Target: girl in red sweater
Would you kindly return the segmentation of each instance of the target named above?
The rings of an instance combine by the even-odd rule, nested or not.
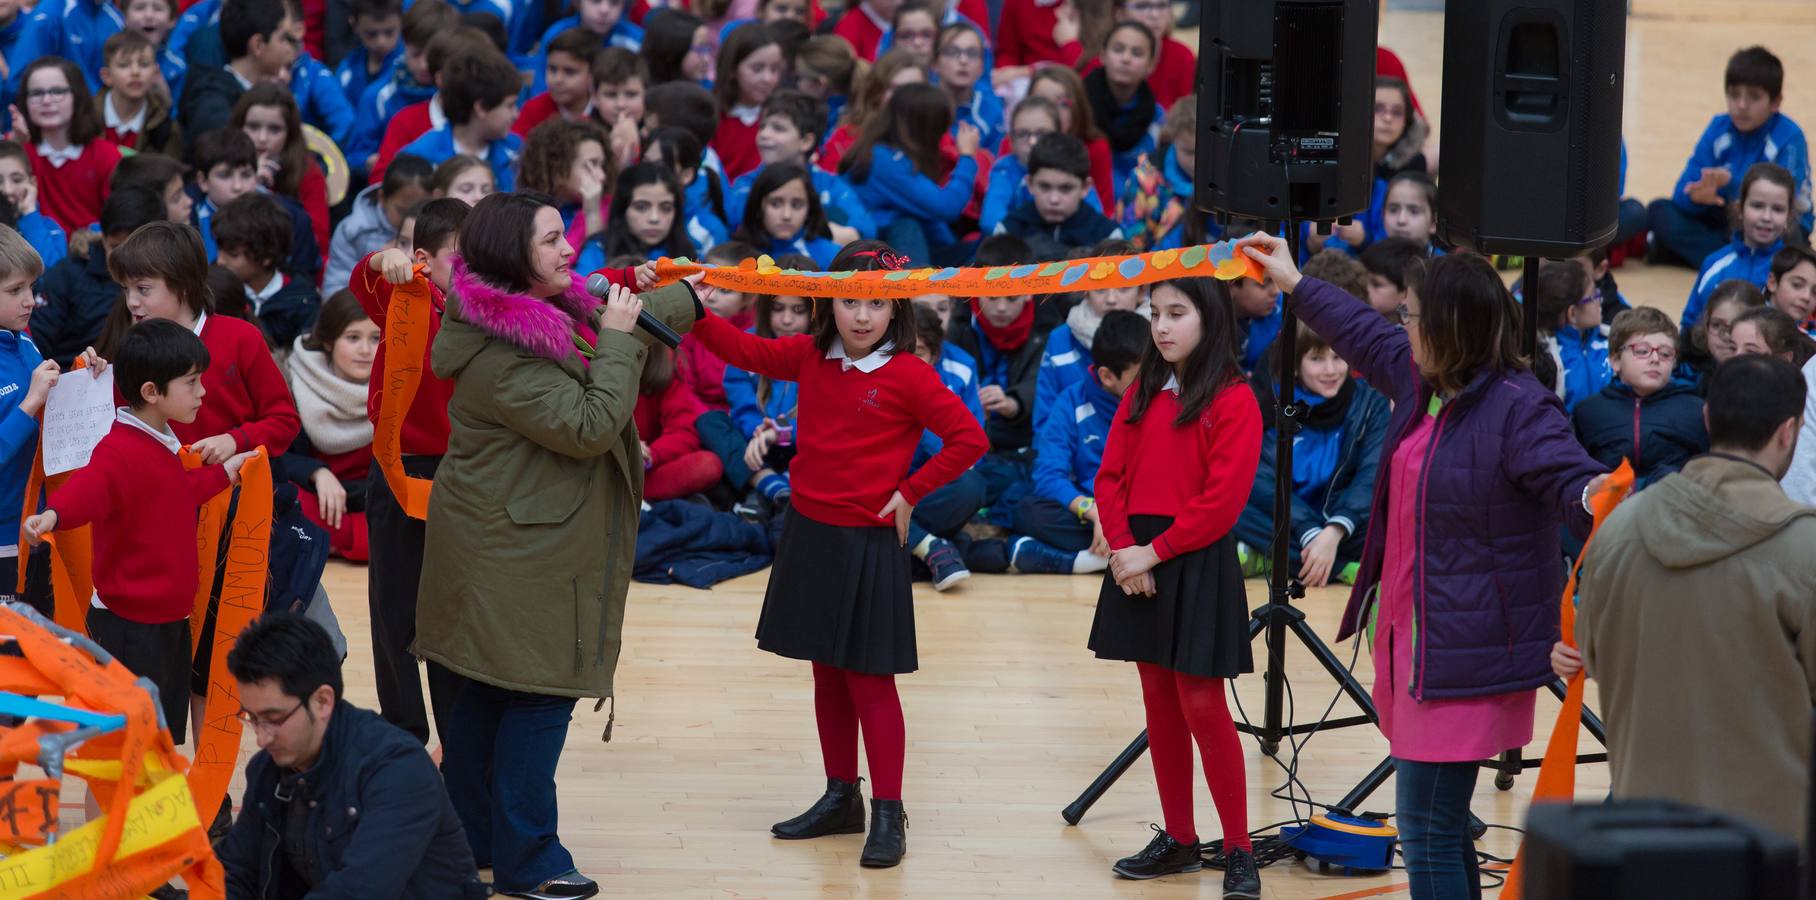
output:
[[[975,464],[987,446],[981,427],[931,367],[914,356],[915,332],[905,306],[891,300],[819,300],[810,334],[772,340],[746,334],[715,315],[703,315],[691,332],[726,363],[799,384],[798,451],[792,463],[793,497],[756,632],[760,649],[813,663],[816,717],[828,783],[825,794],[804,813],[772,827],[777,838],[802,839],[864,831],[863,804],[858,787],[858,739],[861,722],[873,786],[873,816],[860,864],[869,867],[894,867],[906,850],[901,788],[906,732],[893,676],[917,669],[910,558],[904,545],[913,505]],[[844,248],[830,267],[833,271],[898,270],[906,261],[880,241],[857,241]],[[941,451],[911,476],[906,473],[923,429],[931,429],[944,440]]]
[[[259,83],[242,94],[232,112],[231,127],[244,131],[252,140],[258,155],[257,180],[262,187],[297,200],[308,214],[315,239],[325,265],[330,246],[330,234],[326,178],[320,166],[306,145],[298,104],[287,87],[274,83]],[[345,285],[328,285],[329,293]]]
[[[362,563],[369,557],[365,511],[366,485],[372,462],[373,422],[368,418],[367,393],[380,340],[380,327],[367,317],[353,293],[343,288],[324,303],[312,332],[299,337],[284,364],[301,419],[302,431],[282,458],[284,475],[299,487],[299,503],[305,516],[329,532],[331,552],[349,560]]]
[[[122,157],[117,146],[102,137],[105,125],[81,71],[71,61],[58,57],[41,57],[25,67],[18,102],[24,114],[14,116],[11,139],[26,148],[38,188],[38,210],[58,223],[66,233],[75,234],[99,220],[101,208],[109,192],[109,178]]]
[[[779,85],[785,66],[781,46],[766,26],[753,23],[735,29],[719,49],[713,91],[723,116],[711,144],[720,157],[725,178],[731,183],[746,172],[756,169],[761,163],[756,144],[762,105]]]
[[[1099,658],[1134,661],[1140,674],[1154,770],[1166,825],[1141,853],[1118,861],[1113,869],[1124,877],[1142,879],[1200,870],[1200,846],[1193,822],[1191,749],[1196,741],[1224,833],[1225,898],[1259,898],[1259,883],[1248,834],[1243,751],[1225,702],[1226,680],[1253,669],[1247,630],[1247,605],[1232,529],[1245,504],[1259,463],[1262,431],[1259,409],[1236,360],[1233,307],[1221,281],[1191,278],[1157,285],[1151,297],[1153,344],[1144,353],[1137,382],[1124,395],[1109,434],[1094,488],[1102,531],[1114,554],[1101,591],[1088,645]]]
[[[634,414],[645,471],[645,499],[651,501],[675,499],[706,491],[719,481],[723,473],[722,465],[716,453],[703,448],[694,422],[706,411],[699,399],[678,375],[675,353],[662,345],[653,345],[644,362]]]
[[[1028,96],[1045,98],[1059,109],[1061,121],[1059,130],[1073,135],[1086,145],[1091,162],[1091,180],[1104,210],[1113,210],[1115,201],[1112,153],[1109,141],[1095,124],[1088,92],[1082,79],[1072,68],[1049,66],[1039,70],[1030,82]]]

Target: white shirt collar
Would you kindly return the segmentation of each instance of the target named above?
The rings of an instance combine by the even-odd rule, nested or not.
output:
[[[263,303],[267,301],[283,288],[285,281],[283,273],[274,273],[263,290],[255,291],[249,287],[244,288],[246,295],[253,305],[254,314],[261,312]]]
[[[757,105],[734,105],[730,110],[729,114],[747,126],[755,125],[760,118],[761,106]]]
[[[182,445],[180,440],[167,427],[163,430],[155,429],[131,413],[130,408],[123,406],[116,409],[116,421],[136,428],[152,436],[174,454],[179,452]]]
[[[868,2],[861,2],[858,7],[880,32],[888,32],[892,30],[892,22],[880,16],[877,12],[873,10]]]
[[[1172,391],[1177,396],[1180,392],[1180,384],[1176,373],[1170,375],[1168,380],[1163,387],[1164,390]]]
[[[236,69],[229,65],[223,67],[232,75],[243,91],[251,89],[255,84],[246,78]]]
[[[884,365],[891,358],[894,345],[893,341],[886,343],[861,359],[855,361],[848,358],[842,338],[834,341],[825,354],[825,359],[838,359],[841,363],[841,371],[848,371],[854,367],[866,374],[873,373]]]
[[[439,94],[437,93],[430,98],[429,113],[431,130],[438,130],[444,127],[447,122],[446,116],[443,110]]]
[[[114,103],[115,94],[111,91],[107,94],[104,104],[104,119],[106,127],[118,134],[138,134],[146,124],[149,102],[141,102],[139,111],[130,119],[122,119],[116,110]]]
[[[84,147],[80,145],[73,144],[60,149],[53,148],[46,142],[42,142],[37,145],[37,152],[39,156],[48,162],[55,168],[60,168],[67,163],[74,162],[80,157]]]
[[[200,336],[208,315],[204,310],[198,316],[193,326],[194,333]]]

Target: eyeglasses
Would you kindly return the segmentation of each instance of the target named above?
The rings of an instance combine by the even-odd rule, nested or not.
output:
[[[1733,322],[1710,318],[1707,323],[1707,331],[1715,336],[1725,340],[1731,337]]]
[[[1140,14],[1155,13],[1167,11],[1170,5],[1164,2],[1133,2],[1124,4],[1124,8],[1133,13]]]
[[[1643,343],[1633,343],[1625,346],[1624,350],[1636,359],[1643,361],[1650,360],[1656,355],[1660,361],[1669,364],[1677,358],[1677,352],[1674,348],[1666,347],[1656,347]]]
[[[896,40],[907,41],[922,41],[931,40],[937,36],[937,32],[932,29],[910,29],[896,31]]]
[[[690,47],[689,52],[694,55],[706,56],[710,56],[714,55],[715,47],[709,44],[697,44]]]
[[[1402,303],[1396,307],[1396,312],[1403,324],[1410,325],[1422,318],[1422,314],[1411,311],[1407,304]]]
[[[982,48],[970,48],[948,47],[940,51],[941,58],[954,61],[973,60],[981,60],[983,56]]]
[[[1406,116],[1407,112],[1405,107],[1387,104],[1376,104],[1373,109],[1374,115],[1377,116],[1395,118],[1402,118]]]
[[[303,700],[282,716],[272,720],[267,720],[248,710],[242,709],[234,715],[248,727],[269,732],[274,732],[280,728],[305,706],[307,701]]]
[[[1041,137],[1055,132],[1048,130],[1025,129],[1011,131],[1011,139],[1015,142],[1032,142],[1037,140]]]
[[[29,90],[26,95],[29,101],[37,101],[60,100],[70,96],[74,93],[70,87],[55,87],[51,88]]]

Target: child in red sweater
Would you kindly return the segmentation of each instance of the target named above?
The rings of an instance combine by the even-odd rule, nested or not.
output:
[[[250,453],[235,454],[219,464],[186,471],[177,455],[181,445],[169,424],[194,421],[207,392],[202,380],[211,354],[194,332],[170,321],[150,320],[135,325],[119,342],[113,363],[116,379],[129,404],[117,411],[115,424],[94,450],[89,463],[52,494],[45,510],[24,521],[25,535],[34,546],[53,531],[94,525],[94,594],[87,613],[87,634],[137,676],[149,678],[158,687],[161,710],[175,742],[184,743],[191,682],[191,613],[197,589],[198,565],[195,525],[201,504],[238,481],[238,471]]]
[[[703,449],[694,423],[706,410],[684,380],[678,377],[676,354],[661,345],[653,345],[645,359],[634,414],[645,470],[645,499],[651,501],[675,499],[706,491],[721,479],[723,468],[718,456],[710,450]]]
[[[428,337],[419,364],[422,373],[417,393],[402,423],[400,442],[402,468],[409,476],[432,479],[446,450],[450,429],[447,410],[454,383],[435,376],[429,366],[429,351],[440,328],[459,229],[471,208],[457,197],[445,197],[425,203],[416,213],[409,254],[393,247],[369,255],[355,267],[348,286],[368,318],[384,329],[394,286],[411,280],[413,263],[426,266],[432,307],[426,326]],[[426,523],[406,515],[380,471],[374,466],[367,479],[365,504],[369,549],[368,585],[375,677],[382,716],[426,745],[430,732],[417,661],[409,649],[415,633],[415,616]],[[386,346],[379,343],[368,382],[367,417],[377,425],[387,370]],[[430,666],[430,700],[437,723],[444,722],[453,693],[441,667]]]
[[[713,91],[723,115],[710,145],[720,157],[723,173],[728,183],[761,165],[756,143],[762,105],[777,88],[785,68],[784,56],[780,45],[766,26],[754,23],[739,27],[731,33],[719,50]]]
[[[1153,763],[1166,825],[1142,852],[1115,863],[1116,873],[1137,880],[1201,869],[1200,849],[1192,814],[1192,743],[1197,742],[1222,824],[1227,861],[1224,898],[1260,898],[1260,888],[1247,827],[1243,751],[1225,702],[1226,680],[1253,669],[1247,627],[1247,605],[1232,530],[1244,506],[1259,463],[1262,432],[1259,410],[1234,354],[1236,328],[1230,299],[1221,281],[1192,279],[1158,284],[1151,297],[1153,343],[1143,354],[1138,381],[1124,393],[1109,434],[1094,486],[1102,532],[1113,552],[1088,643],[1099,658],[1134,661],[1140,674]]]
[[[757,630],[759,647],[779,655],[813,662],[816,717],[828,783],[825,795],[803,814],[772,827],[777,838],[800,839],[864,831],[863,804],[858,788],[858,739],[861,722],[873,787],[873,816],[860,863],[867,867],[894,867],[905,851],[901,787],[906,732],[893,676],[917,669],[909,554],[904,545],[913,505],[975,464],[987,447],[982,428],[931,367],[914,356],[915,332],[905,304],[879,300],[819,300],[810,334],[770,340],[747,334],[715,315],[703,315],[691,332],[730,365],[800,384],[792,499]],[[834,271],[900,269],[905,260],[879,241],[857,241],[842,249],[829,268]],[[911,476],[906,474],[923,429],[932,429],[944,441],[941,451]]]
[[[122,157],[117,145],[103,138],[105,124],[81,71],[74,63],[60,57],[47,56],[31,61],[20,77],[18,103],[24,115],[15,117],[10,138],[27,149],[37,185],[39,211],[57,222],[67,233],[74,234],[97,222],[109,189],[109,178]]]

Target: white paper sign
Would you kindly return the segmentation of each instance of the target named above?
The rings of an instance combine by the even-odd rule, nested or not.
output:
[[[65,373],[50,390],[44,410],[42,437],[44,468],[47,476],[77,469],[87,465],[94,448],[113,426],[116,416],[114,371],[110,368],[96,378],[87,369]]]

